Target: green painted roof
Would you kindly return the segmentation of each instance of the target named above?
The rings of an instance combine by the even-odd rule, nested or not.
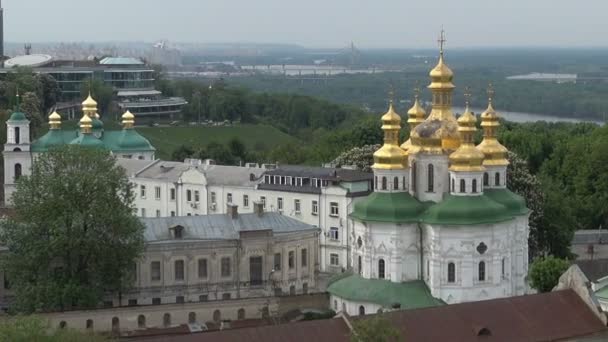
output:
[[[374,192],[364,199],[355,204],[351,217],[364,221],[393,222],[417,222],[419,215],[425,210],[425,205],[423,204],[406,192],[390,193],[378,192]]]
[[[16,111],[12,113],[8,120],[9,121],[28,121],[27,117],[26,116],[23,112],[17,111]]]
[[[32,152],[44,152],[48,151],[51,147],[63,145],[68,144],[72,141],[78,137],[75,131],[64,131],[56,129],[51,129],[43,136],[39,138],[39,139],[32,143],[31,148]]]
[[[139,151],[146,150],[144,151],[156,150],[147,139],[142,136],[136,131],[133,129],[124,129],[118,133],[115,142],[116,144],[116,150],[121,151],[132,151],[136,150]]]
[[[442,301],[433,297],[424,282],[420,280],[407,282],[397,283],[382,279],[365,279],[358,275],[352,275],[335,281],[329,285],[328,292],[341,298],[352,301],[374,303],[389,308],[397,302],[401,304],[401,309],[409,309],[431,307],[443,305]]]
[[[513,218],[513,216],[505,206],[496,202],[486,195],[470,196],[456,196],[448,194],[444,198],[442,202],[432,205],[420,218],[421,222],[432,224],[461,225],[472,225],[494,223],[505,221]]]
[[[99,139],[94,136],[90,133],[88,134],[81,134],[75,139],[70,142],[70,144],[90,147],[101,148],[106,148],[106,145]]]
[[[603,299],[608,299],[608,286],[607,286],[602,287],[602,288],[595,292],[596,297]]]
[[[146,138],[142,136],[134,130],[104,131],[99,139],[95,138],[92,133],[90,137],[96,140],[87,139],[83,141],[81,138],[78,142],[74,141],[82,137],[78,130],[49,130],[45,135],[33,142],[31,147],[33,152],[44,152],[53,146],[58,146],[63,144],[78,143],[89,143],[98,144],[95,140],[101,142],[106,149],[116,152],[124,152],[155,151],[155,149]]]
[[[507,189],[485,189],[484,194],[496,202],[502,204],[508,209],[510,214],[516,216],[528,214],[530,210],[526,207],[526,203],[524,198],[514,193]]]
[[[95,131],[104,129],[103,128],[103,123],[100,119],[94,118],[92,120],[92,129]]]

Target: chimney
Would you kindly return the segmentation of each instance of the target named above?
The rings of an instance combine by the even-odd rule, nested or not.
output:
[[[234,220],[238,219],[238,205],[232,203],[228,203],[227,206],[227,213],[230,218]]]
[[[254,213],[258,215],[259,217],[263,216],[264,212],[264,206],[262,202],[254,202]]]

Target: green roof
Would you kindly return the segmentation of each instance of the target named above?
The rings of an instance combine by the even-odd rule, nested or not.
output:
[[[32,143],[31,148],[32,152],[44,152],[48,151],[51,147],[63,145],[68,144],[75,139],[77,135],[75,131],[64,131],[56,129],[51,129],[43,136],[39,138],[39,139]]]
[[[116,135],[116,148],[112,150],[123,151],[130,151],[155,150],[155,149],[148,140],[133,129],[124,129]]]
[[[17,111],[16,111],[12,113],[8,121],[28,121],[27,117],[26,116],[23,112]]]
[[[595,296],[602,299],[608,299],[608,286],[607,286],[602,287],[602,288],[595,292]]]
[[[483,194],[496,202],[502,204],[508,209],[510,214],[516,216],[528,214],[530,210],[526,207],[526,203],[524,198],[514,193],[507,189],[485,189]]]
[[[346,300],[378,304],[390,309],[394,303],[399,303],[402,309],[409,309],[431,307],[443,305],[442,301],[432,296],[429,290],[424,282],[420,280],[397,283],[382,279],[365,279],[358,275],[353,275],[337,280],[330,284],[328,288],[329,293]]]
[[[134,130],[118,130],[116,131],[104,131],[98,139],[93,134],[89,134],[94,140],[87,138],[86,141],[79,140],[79,145],[83,142],[98,145],[97,141],[101,142],[106,149],[116,152],[145,151],[154,151],[155,149],[146,138],[142,136]],[[65,144],[69,144],[82,137],[78,130],[50,130],[43,136],[33,142],[31,148],[33,152],[45,152],[51,147]]]
[[[70,144],[91,147],[102,148],[106,148],[106,145],[100,140],[94,136],[90,133],[86,134],[81,134],[75,139],[70,142]]]
[[[426,208],[423,204],[406,192],[389,193],[381,192],[374,192],[364,199],[355,204],[351,217],[364,221],[393,222],[417,222],[420,214]]]
[[[472,225],[494,223],[505,221],[513,218],[513,216],[505,206],[496,202],[486,195],[470,196],[456,196],[448,194],[444,197],[443,201],[433,205],[420,217],[421,222],[432,224],[461,225]]]
[[[100,119],[94,118],[92,120],[92,129],[95,131],[102,130],[103,128],[103,123]]]

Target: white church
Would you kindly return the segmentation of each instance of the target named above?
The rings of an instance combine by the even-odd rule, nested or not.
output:
[[[482,115],[483,141],[475,147],[476,118],[467,107],[457,121],[452,111],[453,73],[445,63],[442,48],[437,66],[431,72],[432,111],[428,117],[416,98],[415,104],[408,112],[412,138],[399,146],[401,119],[390,103],[388,112],[381,118],[385,144],[374,154],[374,193],[355,204],[350,217],[353,221],[351,262],[353,273],[334,278],[328,288],[333,309],[355,315],[374,313],[385,310],[415,308],[522,295],[527,291],[529,215],[524,199],[507,189],[507,149],[498,142],[496,136],[499,118],[492,106],[492,90],[487,110]]]

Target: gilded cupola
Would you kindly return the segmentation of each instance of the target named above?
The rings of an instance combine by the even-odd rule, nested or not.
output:
[[[56,130],[60,129],[61,125],[61,116],[55,110],[53,113],[49,115],[49,126],[51,130]]]
[[[94,118],[95,118],[99,119],[99,115],[97,109],[97,103],[92,97],[90,91],[88,96],[82,104],[82,109],[84,114],[86,114],[93,119]]]
[[[431,83],[428,87],[432,93],[432,110],[425,122],[419,125],[411,132],[412,144],[419,146],[421,151],[429,153],[434,153],[453,152],[460,146],[460,135],[458,131],[458,124],[452,112],[452,95],[454,87],[453,81],[453,73],[449,67],[445,64],[443,46],[446,40],[443,29],[439,40],[440,48],[440,54],[438,63],[430,72]]]
[[[401,118],[396,112],[393,105],[393,96],[391,90],[391,97],[388,112],[381,117],[382,125],[382,129],[384,132],[384,143],[382,147],[373,154],[374,162],[373,169],[385,169],[389,170],[406,168],[408,165],[408,155],[399,145],[399,135],[401,128]]]
[[[459,125],[458,131],[459,130],[461,138],[461,145],[455,152],[450,155],[450,171],[484,171],[483,163],[485,155],[474,144],[474,135],[477,130],[476,126],[477,120],[475,116],[471,111],[469,107],[470,103],[469,102],[470,94],[465,94],[466,100],[466,107],[464,112],[457,121]]]
[[[92,120],[90,116],[85,113],[79,122],[81,130],[81,133],[86,134],[87,134],[91,133],[92,125]]]
[[[493,102],[494,91],[491,84],[488,89],[488,108],[481,114],[481,126],[484,132],[482,142],[476,147],[485,154],[485,158],[483,164],[485,166],[505,166],[509,164],[507,157],[508,149],[501,144],[497,139],[497,132],[500,125],[498,113],[494,110],[492,100]]]
[[[410,129],[410,136],[416,127],[425,121],[426,113],[423,107],[421,106],[419,98],[419,94],[420,90],[417,86],[414,90],[415,94],[415,100],[413,106],[407,111],[408,117],[408,122]],[[411,136],[408,140],[401,145],[401,148],[406,151],[410,154],[415,154],[418,150],[418,146],[412,144]]]
[[[127,110],[122,116],[122,120],[123,128],[126,129],[132,129],[134,125],[135,121],[135,117],[131,112]]]

